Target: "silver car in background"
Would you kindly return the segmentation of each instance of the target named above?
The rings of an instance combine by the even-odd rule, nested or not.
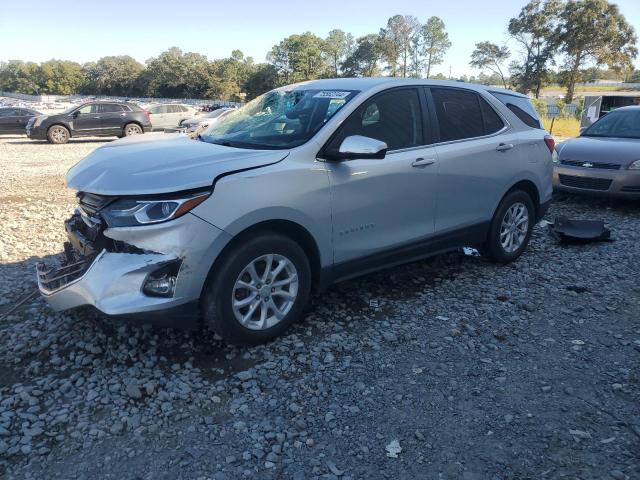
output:
[[[554,170],[554,188],[560,191],[636,199],[640,199],[640,106],[631,106],[621,108],[607,114],[582,132],[579,137],[560,143],[556,149],[558,153],[557,160]]]
[[[198,315],[229,343],[254,344],[274,338],[300,317],[311,292],[348,278],[466,246],[475,246],[491,260],[504,264],[516,260],[527,246],[533,226],[544,214],[551,198],[553,139],[545,134],[527,97],[508,91],[461,83],[387,78],[316,80],[272,90],[236,110],[195,139],[180,135],[123,139],[100,147],[68,171],[67,185],[78,192],[79,209],[65,224],[68,240],[65,263],[58,268],[38,265],[39,290],[57,311],[87,304],[108,315],[182,323]]]
[[[219,121],[234,110],[234,108],[224,108],[219,108],[210,112],[203,113],[197,116],[184,120],[180,123],[180,127],[184,128],[188,134],[201,129],[205,129],[211,126],[215,123]]]
[[[194,117],[198,112],[195,108],[189,105],[173,104],[149,104],[145,108],[149,115],[153,130],[161,130],[167,128],[176,128],[186,119]]]

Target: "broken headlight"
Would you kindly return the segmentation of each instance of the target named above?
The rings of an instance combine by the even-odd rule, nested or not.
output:
[[[210,195],[209,191],[205,192],[173,198],[143,199],[120,199],[102,209],[101,213],[106,222],[109,227],[123,227],[144,225],[158,223],[177,218],[187,213],[205,200]]]

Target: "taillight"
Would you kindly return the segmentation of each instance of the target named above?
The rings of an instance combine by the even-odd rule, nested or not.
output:
[[[551,153],[553,154],[555,147],[555,141],[553,137],[548,135],[544,137],[544,141],[546,145],[550,152]]]
[[[149,122],[150,120],[150,114],[149,112],[145,110],[144,113],[144,115]]]

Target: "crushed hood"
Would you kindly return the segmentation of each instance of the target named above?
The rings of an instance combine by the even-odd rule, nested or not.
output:
[[[254,150],[234,148],[197,141],[181,134],[146,134],[126,138],[109,143],[95,150],[69,170],[66,176],[67,186],[73,189],[103,195],[143,195],[173,192],[211,186],[217,176],[235,171],[269,165],[281,161],[289,154],[285,150]]]
[[[587,162],[613,163],[625,166],[640,158],[640,139],[609,138],[589,137],[578,137],[566,141],[559,144],[557,149],[560,160],[573,160]]]

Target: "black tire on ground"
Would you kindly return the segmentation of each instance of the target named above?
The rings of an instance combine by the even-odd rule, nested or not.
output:
[[[503,264],[509,263],[516,260],[523,252],[526,248],[529,242],[532,230],[535,223],[535,210],[533,202],[529,194],[521,190],[514,190],[506,195],[498,207],[491,222],[486,243],[481,250],[482,254],[492,261]],[[526,208],[528,219],[526,234],[520,246],[515,250],[510,252],[505,249],[501,241],[501,233],[503,222],[510,208],[518,205],[522,205]]]
[[[143,133],[143,130],[138,124],[134,123],[129,123],[124,126],[123,131],[123,135],[124,137],[141,134]]]
[[[280,335],[302,317],[311,290],[311,270],[309,261],[303,249],[294,241],[288,237],[274,233],[264,233],[237,245],[224,254],[207,281],[203,291],[201,306],[205,325],[211,328],[227,342],[236,345],[254,345],[262,343]],[[232,304],[235,283],[245,268],[257,258],[271,254],[280,255],[287,258],[295,267],[297,273],[298,285],[297,295],[288,313],[277,324],[262,330],[255,330],[242,325],[235,315]]]
[[[50,143],[57,144],[64,144],[68,142],[70,137],[70,133],[68,129],[61,125],[53,125],[48,129],[47,134],[47,138]]]

